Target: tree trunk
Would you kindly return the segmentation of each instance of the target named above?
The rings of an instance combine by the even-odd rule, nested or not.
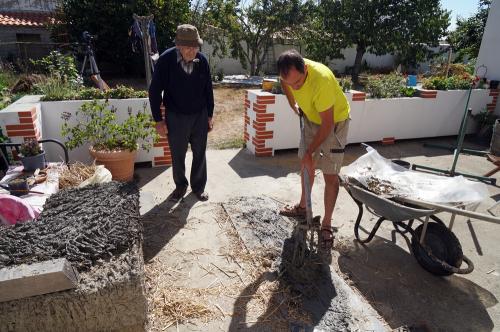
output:
[[[255,73],[256,65],[256,55],[255,50],[253,50],[250,62],[250,74],[251,76],[258,75]]]
[[[355,85],[359,85],[359,75],[361,67],[362,61],[363,56],[367,48],[363,45],[358,44],[356,48],[356,55],[352,73],[352,80]]]

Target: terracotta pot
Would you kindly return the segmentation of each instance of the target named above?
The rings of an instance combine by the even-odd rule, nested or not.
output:
[[[137,151],[122,150],[110,151],[99,150],[95,150],[90,146],[89,151],[90,155],[96,160],[96,164],[103,165],[110,171],[112,175],[112,179],[118,181],[130,181],[133,179],[134,167],[134,162],[136,157]]]

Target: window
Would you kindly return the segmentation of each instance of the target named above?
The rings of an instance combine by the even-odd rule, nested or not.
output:
[[[16,36],[16,40],[19,42],[41,42],[41,35],[39,34],[18,33],[17,33]]]

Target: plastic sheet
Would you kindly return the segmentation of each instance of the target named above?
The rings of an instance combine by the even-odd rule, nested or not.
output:
[[[406,197],[418,200],[437,203],[452,204],[463,203],[465,204],[479,202],[489,196],[488,190],[485,184],[468,180],[462,176],[450,177],[418,172],[410,170],[391,162],[390,160],[384,158],[373,148],[367,147],[367,153],[359,158],[348,166],[343,168],[341,172],[341,176],[355,179],[370,190],[391,197]]]
[[[113,179],[112,178],[111,172],[102,165],[98,165],[94,174],[89,178],[83,182],[77,187],[81,188],[91,184],[100,184],[109,182]]]

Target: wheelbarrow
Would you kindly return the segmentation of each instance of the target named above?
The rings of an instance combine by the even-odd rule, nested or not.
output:
[[[474,270],[474,266],[470,259],[464,255],[459,240],[452,231],[453,226],[456,215],[460,215],[472,218],[493,222],[500,223],[500,218],[465,210],[463,206],[455,207],[431,203],[400,197],[386,198],[363,188],[359,184],[343,179],[342,184],[357,205],[359,210],[354,229],[356,239],[361,243],[369,243],[377,232],[382,222],[391,221],[396,231],[404,235],[411,234],[411,246],[413,254],[419,264],[430,273],[441,276],[448,276],[454,274],[468,274]],[[359,230],[365,206],[371,213],[379,218],[365,239],[361,238]],[[452,213],[448,227],[442,220],[435,215],[441,212],[447,212]],[[417,227],[413,227],[416,221],[421,223]]]

